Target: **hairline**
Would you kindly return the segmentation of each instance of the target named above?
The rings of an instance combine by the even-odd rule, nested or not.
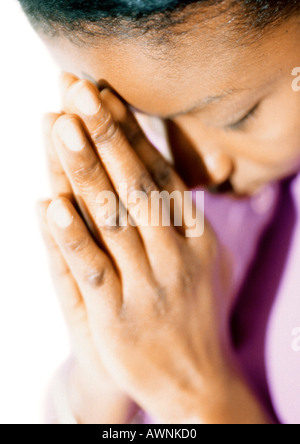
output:
[[[253,20],[249,20],[241,11],[241,7],[246,8],[237,0],[212,0],[205,4],[195,2],[181,7],[177,7],[174,11],[160,12],[136,20],[131,18],[102,18],[95,22],[80,20],[68,26],[57,22],[47,21],[42,19],[38,20],[31,18],[31,23],[38,32],[43,34],[47,37],[63,37],[67,39],[77,46],[99,46],[95,41],[99,39],[107,40],[112,38],[118,41],[122,41],[135,38],[149,37],[158,45],[176,42],[190,31],[188,30],[182,30],[182,25],[186,24],[190,18],[201,12],[204,17],[197,24],[198,26],[222,14],[231,13],[230,19],[228,20],[227,25],[234,22],[237,32],[241,31],[242,39],[237,43],[240,44],[247,42],[247,44],[260,38],[262,34],[277,27],[285,20],[293,15],[297,15],[298,11],[286,12],[279,14],[271,19],[267,20],[264,24],[259,24]],[[237,12],[238,17],[232,13],[235,7]],[[252,12],[251,15],[255,16],[256,12]],[[199,9],[195,15],[195,8]]]

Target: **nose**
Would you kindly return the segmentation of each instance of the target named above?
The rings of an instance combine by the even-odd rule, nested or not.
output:
[[[233,170],[233,163],[230,157],[221,151],[213,151],[215,152],[204,153],[203,160],[210,180],[214,185],[218,185],[228,180]]]

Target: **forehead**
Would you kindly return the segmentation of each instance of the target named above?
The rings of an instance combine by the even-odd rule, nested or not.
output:
[[[97,39],[90,45],[78,46],[63,38],[45,40],[63,70],[70,71],[82,77],[91,78],[97,82],[105,80],[129,103],[139,109],[150,114],[169,115],[183,109],[194,100],[204,101],[209,97],[220,96],[231,90],[248,90],[262,85],[266,82],[270,82],[281,74],[284,69],[291,72],[294,61],[293,55],[298,53],[296,33],[299,37],[299,28],[293,18],[256,40],[254,35],[252,42],[245,43],[229,25],[223,27],[223,18],[215,18],[214,23],[210,22],[210,26],[195,26],[172,44],[155,45],[155,38],[148,36],[136,39],[130,38],[119,39],[113,38]]]

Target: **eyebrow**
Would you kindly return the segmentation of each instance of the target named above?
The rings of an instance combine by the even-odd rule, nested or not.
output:
[[[173,119],[180,116],[202,109],[209,105],[220,102],[225,98],[237,92],[246,91],[244,90],[248,90],[251,88],[243,88],[239,89],[231,89],[220,94],[221,95],[213,96],[209,96],[202,100],[195,103],[188,108],[188,109],[176,112],[164,117],[166,119]]]

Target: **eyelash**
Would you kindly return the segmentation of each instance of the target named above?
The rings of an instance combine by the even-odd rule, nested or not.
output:
[[[259,103],[258,103],[241,119],[237,122],[233,124],[228,125],[227,129],[237,131],[243,129],[250,118],[254,117],[256,113],[259,106]]]

